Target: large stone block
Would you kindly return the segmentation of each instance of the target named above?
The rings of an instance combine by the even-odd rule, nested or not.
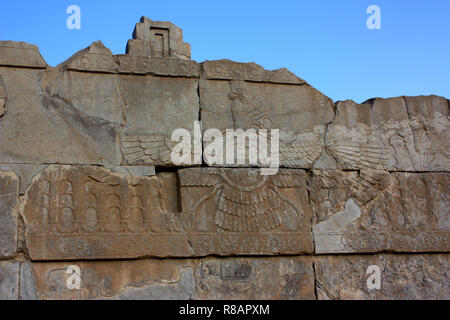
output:
[[[417,299],[435,300],[439,299],[448,300],[450,296],[450,278],[449,274],[450,254],[397,255],[391,254],[377,254],[379,255],[347,256],[342,255],[318,257],[314,258],[317,298],[321,300],[336,299],[348,300],[353,299],[374,299],[378,300]],[[376,287],[378,274],[380,287]]]
[[[162,77],[120,75],[123,97],[127,107],[125,115],[126,123],[121,140],[121,146],[125,162],[131,164],[172,165],[171,152],[176,143],[171,141],[172,132],[178,129],[185,129],[189,131],[193,139],[194,135],[194,122],[198,121],[199,101],[197,93],[198,83],[197,79]]]
[[[125,55],[116,55],[114,57],[119,66],[119,73],[130,74],[148,74],[164,76],[198,78],[198,64],[192,60],[186,60],[174,58],[153,57]]]
[[[33,269],[36,276],[36,285],[38,298],[42,300],[69,299],[77,300],[84,299],[131,299],[135,300],[148,299],[162,299],[166,300],[177,299],[189,300],[196,297],[195,289],[194,270],[191,262],[183,260],[145,260],[90,262],[67,262],[33,263]],[[79,274],[79,290],[75,279]]]
[[[316,253],[378,252],[383,251],[408,252],[445,252],[450,250],[449,179],[449,173],[406,173],[402,172],[392,173],[377,171],[346,172],[342,171],[315,171],[308,183],[311,205],[316,221],[313,227]]]
[[[165,76],[188,77],[198,78],[198,65],[195,61],[186,59],[181,59],[174,57],[160,57],[156,56],[152,57],[150,53],[136,54],[132,55],[128,54],[112,55],[111,50],[105,47],[101,41],[97,41],[90,46],[76,53],[57,67],[64,70],[89,72],[88,76],[93,76],[93,73],[103,73],[144,74],[149,74]],[[141,43],[149,44],[146,41],[136,40],[132,40]],[[137,42],[132,42],[135,47]]]
[[[0,77],[0,117],[2,117],[5,113],[6,109],[5,108],[7,98],[6,91],[6,87],[4,82],[3,81],[2,77]]]
[[[29,262],[25,262],[8,260],[9,261],[0,261],[0,300],[33,300],[37,298],[34,282],[34,278],[31,271],[31,266]]]
[[[33,264],[38,299],[53,299],[162,299],[315,299],[314,288],[314,274],[312,266],[312,259],[308,257],[293,257],[291,258],[237,258],[189,260],[179,259],[150,259],[125,261],[85,262],[37,262]],[[77,273],[79,277],[79,290],[75,277]]]
[[[271,255],[309,253],[313,252],[309,205],[306,188],[306,174],[302,171],[283,171],[275,176],[260,176],[258,170],[232,169],[186,169],[180,171],[181,199],[182,212],[178,212],[178,201],[177,180],[173,173],[162,173],[152,177],[143,177],[122,174],[98,167],[84,166],[59,166],[53,165],[35,177],[25,196],[23,215],[25,224],[25,238],[31,260],[101,259],[122,259],[144,257],[192,257],[212,255]]]
[[[17,300],[19,295],[19,274],[20,262],[16,261],[0,261],[0,300]]]
[[[30,184],[34,176],[47,167],[47,165],[22,164],[0,164],[0,170],[8,171],[12,171],[18,176],[20,180],[19,189],[19,194],[22,195],[25,193],[27,188]]]
[[[391,171],[449,171],[450,143],[448,138],[450,134],[450,122],[448,118],[448,101],[444,98],[436,96],[420,96],[416,97],[403,97],[384,99],[378,98],[363,104],[357,104],[350,100],[337,103],[337,114],[335,119],[328,127],[326,139],[326,151],[337,163],[337,168],[350,169],[379,169]]]
[[[274,70],[266,70],[256,63],[239,63],[224,58],[223,60],[207,61],[201,63],[201,75],[202,79],[217,80],[239,80],[257,82],[277,83],[288,84],[298,84],[296,85],[306,84],[306,81],[300,78],[285,68]]]
[[[15,173],[0,171],[0,258],[10,257],[16,253],[17,245],[17,240],[18,226],[17,221],[19,200],[18,202],[19,190],[19,180]]]
[[[117,73],[118,67],[113,58],[112,53],[109,49],[105,47],[101,41],[97,41],[92,44],[88,47],[76,53],[71,57],[67,60],[62,63],[57,67],[60,67],[69,70],[88,71],[92,72],[113,73]]]
[[[31,163],[35,164],[50,163],[101,164],[120,164],[121,160],[116,126],[96,116],[102,114],[93,106],[99,106],[99,101],[111,102],[111,98],[105,98],[112,93],[109,89],[101,94],[97,93],[100,100],[95,99],[87,104],[81,93],[83,86],[78,77],[78,88],[73,88],[72,95],[67,95],[63,73],[55,69],[39,70],[0,67],[0,77],[6,85],[7,101],[7,112],[0,119],[0,162],[7,163]],[[95,76],[87,82],[93,84],[100,84],[99,78]],[[85,94],[89,95],[96,88],[87,88]],[[112,116],[107,114],[105,109],[103,116],[107,119]]]
[[[279,129],[279,159],[281,167],[306,168],[311,168],[321,155],[327,123],[331,122],[334,117],[334,106],[331,100],[301,80],[290,74],[285,82],[281,76],[277,81],[270,80],[277,83],[268,83],[265,78],[275,77],[276,71],[271,73],[253,64],[239,64],[228,61],[204,62],[200,83],[200,97],[202,126],[203,132],[209,129],[217,129],[225,135],[227,129],[256,130],[256,134],[262,134],[261,129]],[[226,79],[231,80],[205,80],[205,78]],[[209,143],[204,141],[204,149],[208,147]],[[258,165],[262,166],[263,162],[259,158]],[[205,162],[212,164],[206,157]],[[219,78],[220,73],[225,76]],[[234,70],[243,70],[235,73]]]
[[[108,123],[108,124],[118,126],[122,124],[123,118],[123,114],[125,106],[122,100],[122,93],[120,90],[120,78],[116,75],[101,74],[82,72],[64,72],[64,86],[62,91],[52,92],[53,95],[57,95],[61,98],[67,100],[74,108],[87,117]]]
[[[37,46],[23,42],[5,41],[0,41],[0,66],[15,66],[19,67],[40,68],[45,69],[47,66],[47,64],[42,57]]]
[[[33,272],[31,263],[27,261],[21,262],[20,267],[20,292],[19,299],[24,300],[37,300],[38,298],[37,293],[34,273]]]
[[[129,40],[127,44],[126,53],[132,56],[170,57],[185,59],[190,59],[191,54],[190,45],[183,42],[183,34],[182,30],[170,22],[162,21],[154,21],[146,17],[141,17],[140,22],[136,24],[133,34],[133,39]]]
[[[242,254],[247,255],[264,255],[310,253],[313,249],[310,222],[311,217],[306,187],[306,173],[302,170],[281,170],[276,176],[263,176],[258,169],[240,169],[191,168],[179,170],[179,175],[181,190],[182,221],[185,228],[191,232],[191,244],[195,250],[205,255],[213,254],[228,255]]]
[[[187,236],[180,233],[182,228],[176,212],[163,212],[163,208],[169,207],[166,202],[177,203],[177,198],[167,198],[174,193],[166,178],[126,175],[99,167],[89,166],[61,166],[53,165],[36,176],[25,197],[23,216],[25,223],[25,237],[30,257],[34,260],[135,258],[143,256],[188,256],[192,254]],[[164,189],[167,188],[169,196],[165,195]]]
[[[312,266],[312,259],[309,257],[291,257],[276,258],[242,258],[208,259],[201,260],[196,270],[195,275],[197,293],[199,299],[211,299],[215,300],[232,299],[280,299],[284,300],[315,299],[314,284],[314,274]]]

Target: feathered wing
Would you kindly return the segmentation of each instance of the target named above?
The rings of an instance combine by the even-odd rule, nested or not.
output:
[[[327,145],[327,149],[338,159],[347,164],[350,168],[375,169],[384,169],[386,162],[388,159],[386,150],[382,147],[376,145],[364,144],[337,144],[333,145]]]
[[[317,141],[294,141],[290,142],[280,141],[280,162],[283,166],[290,167],[310,167],[319,157],[321,153],[322,149],[322,144]]]
[[[103,184],[111,186],[115,186],[120,184],[120,178],[107,172],[97,171],[92,171],[88,173],[88,177],[102,184]]]
[[[125,159],[128,164],[137,164],[141,163],[148,164],[152,164],[160,162],[169,162],[171,158],[170,159],[171,152],[175,144],[168,137],[160,135],[130,135],[121,137],[121,148],[124,155]]]
[[[235,188],[225,185],[218,197],[217,202],[217,208],[215,220],[216,225],[223,230],[231,232],[260,232],[276,228],[283,222],[282,218],[277,209],[280,205],[280,199],[271,189],[266,186],[249,191],[237,190]]]

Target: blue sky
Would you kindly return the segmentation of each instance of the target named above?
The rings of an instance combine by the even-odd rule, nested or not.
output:
[[[255,62],[267,69],[287,68],[334,100],[352,99],[358,102],[374,97],[389,97],[403,95],[424,95],[435,94],[450,98],[450,0],[370,0],[267,1],[263,0],[191,1],[116,0],[24,1],[0,0],[0,40],[24,41],[38,45],[43,56],[50,65],[55,66],[68,58],[77,51],[90,45],[93,41],[100,40],[115,54],[124,53],[126,42],[131,36],[135,24],[143,14],[153,20],[171,21],[183,29],[185,41],[191,44],[192,58],[198,62],[225,58],[242,62]],[[70,30],[66,27],[67,7],[73,4],[81,7],[81,30]],[[381,30],[369,30],[366,25],[368,5],[377,4],[381,10]]]

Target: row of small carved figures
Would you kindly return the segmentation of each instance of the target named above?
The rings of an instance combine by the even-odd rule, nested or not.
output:
[[[99,232],[114,233],[120,232],[123,233],[143,233],[154,232],[158,229],[153,224],[143,213],[143,208],[130,208],[126,216],[122,215],[119,207],[110,207],[107,218],[103,217],[97,213],[96,209],[92,207],[87,207],[83,218],[79,218],[75,217],[71,208],[65,207],[60,209],[58,214],[54,209],[51,215],[46,208],[42,208],[40,218],[34,225],[34,233],[56,234],[58,233],[71,234]]]

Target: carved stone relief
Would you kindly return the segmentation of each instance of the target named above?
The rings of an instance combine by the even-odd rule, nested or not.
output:
[[[23,214],[26,226],[26,241],[31,258],[35,260],[130,258],[150,256],[167,257],[181,257],[238,254],[248,255],[313,252],[310,224],[310,211],[307,199],[305,173],[301,171],[284,171],[275,177],[259,176],[259,171],[202,169],[188,169],[180,171],[181,195],[181,212],[166,212],[167,208],[174,208],[168,203],[177,201],[177,195],[173,193],[175,180],[165,176],[139,177],[120,174],[99,167],[83,166],[50,166],[35,178],[27,193]],[[214,216],[204,218],[205,214]]]

